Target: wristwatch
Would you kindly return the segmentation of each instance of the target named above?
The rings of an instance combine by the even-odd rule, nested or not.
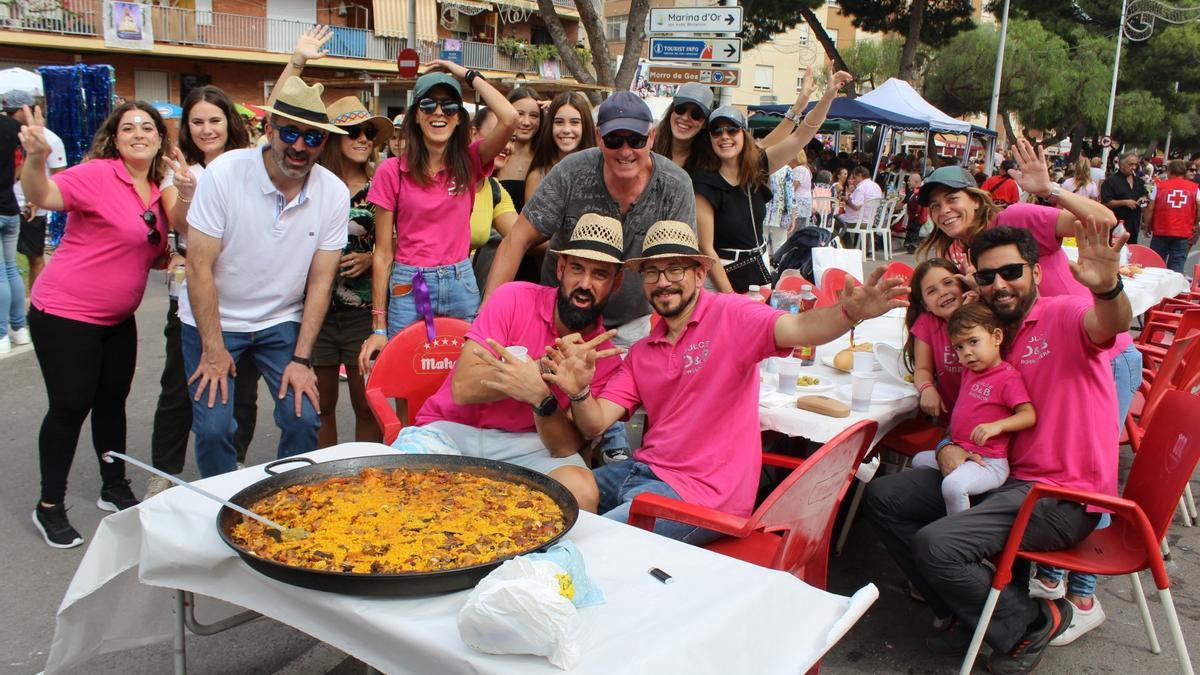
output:
[[[481,73],[477,70],[471,69],[466,72],[464,79],[467,85],[474,88],[474,82],[476,78],[483,77]]]
[[[312,359],[293,355],[290,360],[291,362],[299,364],[312,369]]]
[[[533,406],[533,410],[536,415],[540,417],[547,417],[555,413],[558,409],[558,401],[552,392],[536,406]]]

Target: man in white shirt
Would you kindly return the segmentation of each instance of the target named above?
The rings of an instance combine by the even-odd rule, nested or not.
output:
[[[44,255],[47,221],[51,212],[26,201],[20,181],[17,181],[12,188],[20,210],[20,233],[17,242],[17,252],[28,258],[31,287],[44,267]],[[0,95],[0,104],[5,114],[24,125],[28,123],[21,107],[26,106],[32,110],[37,103],[30,92],[14,90]],[[67,160],[63,140],[47,127],[43,132],[51,150],[46,158],[47,176],[57,173],[67,168]]]
[[[1102,159],[1100,155],[1090,158],[1091,169],[1090,167],[1090,176],[1091,180],[1099,183],[1104,181],[1106,176],[1101,164],[1102,164]]]
[[[865,166],[858,166],[851,171],[849,176],[850,192],[845,204],[844,213],[837,218],[843,228],[848,227],[856,227],[865,215],[863,210],[868,200],[883,197],[883,192],[879,185],[871,179],[871,170]],[[846,241],[846,245],[854,245],[855,242]],[[845,239],[847,235],[840,235]]]
[[[200,179],[189,212],[187,280],[179,298],[184,360],[192,395],[196,461],[203,478],[236,469],[232,380],[238,358],[249,351],[277,399],[274,418],[281,431],[278,453],[280,458],[316,449],[319,405],[310,354],[328,306],[332,283],[347,237],[349,194],[342,180],[316,163],[330,133],[346,133],[328,122],[320,84],[310,87],[296,76],[286,81],[269,113],[265,147],[228,151],[209,165]]]

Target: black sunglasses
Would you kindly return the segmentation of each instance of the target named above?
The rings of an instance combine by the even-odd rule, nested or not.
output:
[[[1024,267],[1029,263],[1012,263],[993,269],[988,269],[978,270],[974,273],[974,277],[977,283],[981,286],[989,286],[994,283],[997,275],[1006,281],[1015,281],[1023,275]]]
[[[729,125],[720,125],[720,126],[709,127],[709,133],[712,138],[719,138],[726,135],[735,136],[740,132],[740,127]]]
[[[350,127],[345,127],[346,135],[352,140],[358,139],[361,135],[365,135],[366,139],[373,142],[379,134],[379,130],[374,124],[360,124]]]
[[[615,150],[620,149],[623,145],[627,145],[632,149],[641,149],[645,147],[648,141],[648,137],[643,135],[634,134],[628,135],[621,135],[614,133],[602,137],[603,144],[609,149]]]
[[[291,145],[295,143],[297,139],[303,137],[305,145],[310,148],[319,148],[324,142],[327,135],[326,131],[315,129],[310,129],[302,131],[297,127],[293,125],[285,125],[281,126],[273,122],[270,124],[277,132],[281,140],[286,144]]]
[[[700,110],[698,106],[688,103],[682,103],[674,106],[673,110],[676,115],[682,116],[686,115],[697,121],[703,120],[705,116],[702,110]]]
[[[150,210],[146,210],[142,215],[142,219],[144,223],[148,228],[147,237],[148,242],[154,246],[160,245],[162,240],[162,236],[160,232],[157,228],[157,218],[154,212]]]
[[[442,112],[447,115],[457,115],[461,108],[461,103],[449,98],[435,99],[427,97],[421,99],[417,104],[420,111],[426,114],[432,114],[440,107]]]

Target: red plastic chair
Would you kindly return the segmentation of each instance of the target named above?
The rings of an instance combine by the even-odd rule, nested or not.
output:
[[[928,416],[919,412],[916,417],[903,421],[886,434],[877,445],[882,449],[892,450],[906,458],[905,463],[918,453],[927,450],[934,450],[938,443],[948,436],[948,428],[943,424],[944,418],[939,419],[937,424],[930,422]]]
[[[786,571],[817,588],[825,589],[832,529],[837,510],[849,487],[855,471],[865,456],[877,429],[877,422],[865,420],[847,429],[826,443],[811,457],[803,459],[763,453],[763,462],[770,465],[794,469],[748,519],[654,494],[640,494],[634,498],[630,511],[629,524],[649,530],[653,529],[655,520],[660,518],[703,527],[725,535],[704,548],[771,569]]]
[[[1186,392],[1172,391],[1165,394],[1155,425],[1147,434],[1142,450],[1135,458],[1122,496],[1118,497],[1035,484],[1019,510],[1006,545],[996,564],[996,574],[960,673],[969,675],[1001,591],[1011,582],[1013,564],[1016,557],[1051,566],[1106,576],[1129,575],[1152,652],[1161,652],[1138,575],[1141,570],[1151,570],[1165,612],[1182,670],[1190,675],[1194,673],[1170,591],[1170,581],[1164,565],[1159,543],[1170,525],[1175,507],[1200,457],[1200,399]],[[1019,548],[1035,504],[1042,498],[1062,499],[1101,507],[1112,511],[1114,518],[1110,527],[1096,530],[1076,546],[1062,551],[1048,552],[1023,551]]]
[[[1200,359],[1200,327],[1196,328],[1172,343],[1151,383],[1143,382],[1138,391],[1142,398],[1140,410],[1135,414],[1132,409],[1130,414],[1124,422],[1129,444],[1135,454],[1139,450],[1166,392],[1181,389],[1185,383],[1184,372],[1189,370],[1193,377],[1196,370],[1196,364]]]
[[[837,268],[831,268],[824,271],[820,285],[821,292],[825,294],[827,298],[836,303],[843,289],[847,284],[847,279],[854,279],[855,283],[861,283],[850,274],[844,270]]]
[[[1169,349],[1178,336],[1188,334],[1200,328],[1200,308],[1185,311],[1181,316],[1164,318],[1154,313],[1146,322],[1136,344],[1137,349],[1143,354],[1144,368],[1153,372],[1158,370]]]
[[[781,277],[775,288],[776,291],[783,291],[797,293],[801,292],[803,285],[809,285],[814,286],[814,292],[817,286],[800,275],[790,275]]]
[[[911,266],[899,261],[894,261],[887,266],[884,277],[891,278],[899,276],[903,278],[905,285],[910,284],[914,270]]]
[[[1166,268],[1166,264],[1162,257],[1147,246],[1136,244],[1129,244],[1128,247],[1130,253],[1129,262],[1144,267]]]
[[[434,321],[436,339],[429,343],[425,323],[421,321],[410,325],[392,338],[378,356],[370,373],[365,392],[371,410],[383,433],[384,442],[390,444],[397,436],[406,423],[411,424],[412,419],[427,399],[435,393],[453,369],[460,355],[470,324],[457,318],[436,317]],[[407,404],[408,419],[402,421],[398,416],[391,399],[405,400]]]

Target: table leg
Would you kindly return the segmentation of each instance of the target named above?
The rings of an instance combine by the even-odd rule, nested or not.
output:
[[[180,590],[174,590],[173,625],[173,666],[175,675],[186,675],[187,670],[186,663],[185,624],[184,614],[185,610],[185,603],[184,592]]]
[[[222,632],[262,616],[260,613],[248,610],[211,624],[202,624],[195,618],[195,605],[194,594],[190,592],[183,592],[185,610],[183,614],[185,624],[188,630],[198,635],[209,636]]]

